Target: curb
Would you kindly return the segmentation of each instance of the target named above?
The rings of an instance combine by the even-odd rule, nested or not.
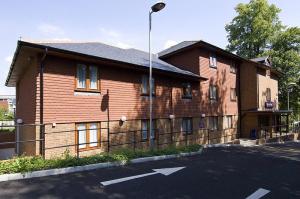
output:
[[[54,169],[45,170],[37,171],[22,173],[6,174],[0,175],[0,182],[16,180],[28,179],[33,178],[51,176],[65,174],[84,171],[88,171],[97,169],[114,167],[129,164],[134,164],[152,161],[171,159],[175,158],[192,156],[201,154],[203,148],[200,149],[200,150],[196,152],[182,153],[171,155],[167,155],[157,156],[138,158],[130,160],[127,164],[124,160],[124,162],[110,162],[100,163],[88,165],[71,167]]]

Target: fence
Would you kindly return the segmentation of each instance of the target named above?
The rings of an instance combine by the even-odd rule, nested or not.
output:
[[[266,126],[263,126],[255,129],[257,133],[257,138],[262,138],[266,139],[282,137],[283,136],[287,136],[296,133],[300,133],[300,126],[293,123],[289,124],[277,125]]]
[[[187,146],[193,144],[201,144],[222,143],[229,142],[237,138],[237,128],[230,128],[222,130],[210,130],[206,128],[195,128],[199,125],[192,125],[195,127],[185,131],[180,128],[178,122],[177,123],[165,118],[159,118],[169,122],[163,122],[154,129],[154,138],[150,139],[149,130],[142,130],[140,123],[136,123],[138,128],[114,128],[111,124],[118,121],[101,121],[96,128],[92,128],[78,129],[75,122],[71,123],[51,124],[44,124],[40,125],[36,124],[6,125],[0,127],[7,128],[16,128],[16,140],[9,142],[2,142],[0,139],[0,145],[14,144],[16,148],[16,154],[37,155],[39,154],[47,158],[53,156],[60,155],[67,151],[73,155],[79,157],[93,154],[101,152],[110,152],[122,148],[126,148],[134,150],[155,149],[160,149],[168,146],[175,145]],[[146,131],[147,137],[145,138],[142,136]],[[197,123],[196,118],[193,118],[193,123]],[[142,120],[132,120],[132,122],[137,122]],[[84,141],[80,140],[80,135]],[[183,118],[177,118],[178,121]],[[97,136],[94,135],[96,131]]]

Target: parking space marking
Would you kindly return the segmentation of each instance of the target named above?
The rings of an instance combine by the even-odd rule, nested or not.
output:
[[[258,199],[269,193],[271,191],[261,188],[258,189],[258,190],[246,198],[247,199]]]

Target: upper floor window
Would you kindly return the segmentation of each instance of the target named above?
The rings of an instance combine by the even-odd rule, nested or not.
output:
[[[146,140],[150,137],[151,139],[155,139],[156,124],[156,120],[152,120],[152,131],[149,135],[150,127],[150,120],[146,119],[142,119],[144,120],[141,120],[141,138],[142,140]]]
[[[182,132],[185,134],[191,134],[192,132],[192,118],[183,118],[182,121]]]
[[[230,72],[236,74],[237,70],[237,68],[236,63],[232,61],[230,67]]]
[[[76,82],[76,89],[88,91],[95,91],[99,90],[99,83],[98,72],[98,68],[95,66],[88,66],[80,64],[78,66],[77,64]]]
[[[231,101],[236,101],[237,96],[236,93],[236,88],[231,88],[230,91],[230,97]]]
[[[218,97],[217,91],[217,87],[213,85],[210,85],[209,90],[209,94],[210,100],[217,100],[217,95]]]
[[[192,98],[192,88],[190,83],[184,83],[183,86],[183,96],[181,97],[186,98]]]
[[[149,85],[149,77],[146,75],[142,75],[141,90],[142,95],[149,95],[150,88]],[[155,84],[155,80],[152,76],[152,95],[155,95],[155,89],[156,91]]]
[[[271,90],[272,89],[268,88],[266,90],[266,99],[267,101],[271,101]]]
[[[210,56],[210,60],[209,61],[210,67],[217,68],[217,59],[215,54],[213,53],[211,53]]]

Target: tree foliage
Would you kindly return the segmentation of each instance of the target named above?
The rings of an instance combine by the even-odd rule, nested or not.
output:
[[[228,34],[228,39],[229,43],[227,47],[229,51],[234,52],[238,55],[243,57],[249,59],[265,55],[271,56],[272,66],[283,73],[283,75],[279,81],[279,99],[281,108],[287,108],[287,99],[288,85],[292,82],[296,83],[299,85],[292,88],[290,98],[291,106],[299,115],[300,107],[300,85],[299,87],[300,79],[300,31],[299,27],[286,27],[280,22],[278,14],[280,13],[280,9],[273,4],[270,5],[267,0],[252,0],[247,4],[238,4],[236,8],[237,15],[225,28]]]
[[[248,59],[253,58],[263,53],[270,43],[274,34],[280,30],[281,30],[282,26],[281,22],[279,20],[278,14],[281,10],[274,5],[269,5],[267,0],[251,0],[249,4],[239,3],[235,9],[238,14],[225,28],[228,33],[228,38],[229,44],[227,47],[231,52],[235,52],[239,55]]]

